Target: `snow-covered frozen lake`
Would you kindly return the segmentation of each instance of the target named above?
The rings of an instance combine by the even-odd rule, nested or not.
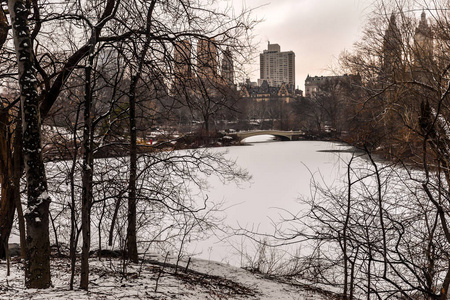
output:
[[[223,148],[212,148],[211,151],[227,151],[226,157],[236,161],[238,166],[247,170],[253,178],[248,182],[242,182],[238,185],[232,183],[224,184],[216,177],[210,175],[207,179],[210,188],[202,197],[207,195],[210,205],[222,203],[222,212],[218,213],[218,218],[223,218],[223,225],[211,235],[209,239],[199,241],[194,239],[186,245],[187,254],[200,258],[223,262],[240,267],[249,264],[244,254],[255,255],[258,244],[248,238],[241,235],[235,235],[233,229],[242,229],[263,234],[272,234],[274,230],[273,224],[278,222],[289,213],[295,214],[309,209],[309,207],[299,202],[300,198],[310,197],[312,191],[312,180],[330,186],[340,186],[346,172],[346,162],[350,160],[352,148],[344,144],[315,141],[291,141],[287,142],[273,141],[273,136],[260,136],[246,139],[246,145]],[[19,243],[16,229],[10,239],[10,243]],[[93,244],[95,248],[97,240],[95,238]],[[264,239],[257,236],[258,241]],[[199,202],[204,199],[199,197]],[[92,228],[96,231],[94,224]],[[93,238],[98,234],[94,233]]]
[[[352,149],[347,145],[336,143],[316,141],[291,141],[287,142],[271,141],[272,136],[260,136],[244,140],[248,145],[231,147],[227,149],[229,158],[236,159],[238,165],[246,169],[252,176],[251,181],[240,185],[230,184],[225,185],[215,178],[209,178],[210,189],[208,193],[209,199],[215,202],[224,202],[225,212],[225,224],[234,228],[245,228],[249,230],[267,234],[273,233],[273,222],[278,222],[282,216],[288,216],[287,212],[295,213],[309,208],[299,203],[298,198],[310,197],[312,191],[311,182],[313,178],[322,184],[333,185],[340,185],[346,173],[346,165],[352,154],[345,151]],[[232,236],[224,239],[225,235],[218,233],[219,237],[212,237],[206,241],[191,243],[187,249],[197,257],[224,262],[239,266],[246,264],[245,260],[239,252],[253,253],[255,246],[249,239],[241,236]],[[222,147],[216,151],[223,151]]]

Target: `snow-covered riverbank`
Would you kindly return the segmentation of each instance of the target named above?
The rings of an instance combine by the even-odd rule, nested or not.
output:
[[[295,299],[299,300],[314,299],[333,299],[333,294],[321,290],[320,286],[309,285],[302,282],[285,283],[256,274],[251,273],[242,269],[214,262],[203,260],[192,260],[186,272],[187,261],[182,261],[178,272],[176,274],[173,265],[175,260],[169,258],[164,264],[165,258],[158,256],[149,256],[146,262],[136,265],[131,264],[127,265],[125,273],[121,273],[122,267],[120,260],[104,258],[101,261],[93,257],[91,261],[91,283],[89,291],[80,290],[76,281],[74,290],[69,290],[68,285],[70,273],[68,260],[57,258],[52,259],[52,287],[44,290],[28,289],[24,288],[22,264],[16,261],[11,265],[11,275],[6,277],[6,266],[5,262],[0,262],[0,299],[72,299],[76,300],[93,299],[122,299],[180,299],[184,300],[221,299],[237,299],[282,300]]]

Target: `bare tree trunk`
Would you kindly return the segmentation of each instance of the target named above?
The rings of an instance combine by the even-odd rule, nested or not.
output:
[[[358,246],[356,251],[355,258],[353,261],[350,261],[351,265],[350,276],[349,291],[349,295],[348,299],[353,300],[354,298],[355,277],[355,270],[356,262],[358,255],[359,250],[359,246]]]
[[[120,206],[122,200],[123,192],[120,192],[117,199],[113,216],[111,221],[111,225],[110,227],[108,245],[111,246],[112,246],[113,243],[114,229],[117,218],[118,213]]]
[[[128,256],[131,261],[137,263],[138,260],[136,229],[136,187],[137,165],[137,152],[136,119],[136,103],[135,90],[138,76],[137,75],[132,78],[130,89],[129,103],[130,107],[129,119],[130,123],[130,170],[129,185],[128,208],[128,216],[127,239],[127,244]]]
[[[23,170],[21,157],[22,155],[21,146],[21,120],[17,116],[15,125],[16,125],[15,131],[11,133],[12,119],[9,108],[4,108],[0,113],[0,118],[2,121],[0,125],[0,175],[1,189],[0,212],[0,239],[1,245],[7,245],[14,220],[15,209],[17,208],[20,235],[21,255],[24,260],[26,255],[25,224],[20,199],[20,178]],[[0,258],[5,257],[5,249],[0,246]]]
[[[375,169],[375,173],[377,181],[377,185],[378,209],[379,216],[381,229],[383,244],[382,254],[383,256],[383,278],[387,278],[388,263],[387,250],[387,246],[386,229],[384,223],[384,214],[382,194],[382,185],[379,171],[378,167],[371,154],[369,150],[365,146],[365,150],[369,158],[372,165]]]
[[[368,254],[369,256],[367,264],[367,300],[370,300],[371,298],[371,293],[372,289],[371,285],[372,271],[372,259],[373,261],[372,254],[372,246],[369,240],[368,239],[367,244]],[[365,227],[366,233],[367,240],[369,237],[369,231],[367,226]]]
[[[349,269],[348,262],[349,264],[349,259],[347,251],[348,241],[348,235],[347,237],[351,210],[351,194],[352,190],[351,173],[351,165],[353,160],[353,156],[347,164],[347,181],[348,179],[347,188],[348,188],[347,195],[347,203],[345,219],[343,230],[343,244],[344,266],[344,288],[343,295],[346,300],[348,296],[348,285]]]
[[[7,36],[9,29],[8,23],[5,12],[4,11],[2,7],[0,5],[0,48],[2,48],[3,44],[6,42]]]
[[[7,247],[10,234],[12,228],[16,204],[14,200],[14,188],[11,175],[11,164],[12,164],[9,126],[9,115],[7,109],[2,109],[0,117],[2,121],[0,125],[0,174],[1,193],[0,214],[0,237],[1,241],[0,254],[0,258],[6,258]]]
[[[94,52],[96,42],[94,32],[91,37],[90,46],[90,54],[88,60],[88,64],[85,68],[85,95],[84,118],[83,149],[82,191],[82,236],[83,238],[81,260],[81,273],[80,288],[87,290],[89,283],[89,264],[90,238],[90,212],[92,200],[93,168],[93,144],[92,119],[91,115],[92,109],[92,94],[91,79],[92,67],[94,60]]]
[[[14,200],[17,210],[19,228],[21,256],[25,261],[26,257],[26,250],[27,248],[26,241],[25,222],[22,208],[20,192],[20,180],[23,172],[22,155],[22,129],[21,120],[19,116],[17,123],[17,125],[14,137],[13,167],[13,180],[14,196]]]
[[[76,255],[77,239],[77,228],[75,210],[75,185],[74,176],[76,161],[76,154],[75,154],[73,163],[70,175],[71,195],[71,201],[69,205],[71,214],[71,221],[70,244],[70,253],[71,275],[69,285],[70,290],[73,290],[73,286],[75,274]]]
[[[128,200],[128,216],[127,239],[127,244],[128,256],[130,260],[137,263],[138,260],[136,229],[136,190],[137,168],[137,158],[136,112],[136,87],[141,76],[142,70],[150,43],[150,32],[152,24],[152,16],[157,0],[152,0],[147,13],[146,38],[143,48],[138,58],[139,60],[138,67],[135,74],[132,78],[130,85],[129,99],[130,111],[130,159],[129,197]]]
[[[0,258],[6,258],[6,248],[2,245],[7,245],[12,227],[14,219],[14,215],[16,206],[14,199],[14,188],[11,184],[10,179],[12,178],[8,178],[8,172],[4,173],[3,172],[4,169],[2,167],[2,173],[0,178],[1,190],[1,198],[2,200],[0,204],[0,225],[1,223],[0,232],[1,243],[0,252]],[[3,151],[4,149],[0,149]]]
[[[73,144],[74,148],[71,169],[69,174],[70,180],[71,201],[69,204],[71,216],[70,247],[70,255],[71,275],[69,285],[70,290],[73,290],[74,280],[75,276],[76,258],[76,250],[78,242],[79,232],[77,224],[76,215],[76,207],[75,184],[75,174],[78,156],[78,148],[76,128],[77,130],[78,125],[80,110],[81,107],[79,105],[76,114],[76,121],[74,125],[73,140]]]
[[[34,56],[28,23],[29,10],[23,0],[8,0],[8,6],[11,16],[14,42],[18,64],[21,99],[23,152],[27,183],[27,210],[26,214],[27,228],[27,255],[25,271],[25,283],[28,288],[47,288],[51,285],[50,274],[50,261],[49,220],[49,210],[50,198],[47,192],[47,183],[41,151],[40,116],[34,61]]]
[[[10,130],[11,124],[9,109],[6,107],[0,110],[0,177],[1,191],[0,214],[0,246],[0,258],[6,258],[6,249],[3,245],[7,246],[13,223],[16,204],[14,200],[14,180],[12,172],[12,169],[14,165],[11,142],[12,138],[12,134]]]

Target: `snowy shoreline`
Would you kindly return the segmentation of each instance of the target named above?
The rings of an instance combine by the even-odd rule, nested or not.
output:
[[[283,299],[297,299],[301,300],[312,299],[335,299],[336,293],[325,291],[324,287],[299,282],[293,283],[281,282],[275,278],[269,278],[260,274],[255,274],[240,268],[230,266],[225,264],[199,259],[192,259],[186,272],[187,261],[182,261],[176,273],[174,266],[176,258],[168,259],[165,263],[165,258],[155,255],[139,264],[127,263],[124,267],[122,259],[103,258],[101,261],[97,258],[90,258],[91,272],[90,291],[80,290],[76,282],[74,290],[69,290],[70,269],[68,258],[52,258],[52,287],[48,289],[26,289],[23,284],[24,276],[21,262],[17,259],[12,260],[10,276],[4,276],[0,288],[0,299],[155,299],[180,299],[184,300],[193,299],[258,299],[262,300]],[[0,261],[0,274],[6,275],[6,265],[5,261]]]

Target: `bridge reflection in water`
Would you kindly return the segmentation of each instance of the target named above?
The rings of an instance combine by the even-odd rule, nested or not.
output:
[[[241,141],[246,138],[254,136],[263,135],[272,135],[284,141],[288,141],[297,140],[301,139],[304,135],[305,134],[301,131],[291,131],[271,130],[261,130],[257,131],[245,131],[229,134],[228,135],[240,141]]]

